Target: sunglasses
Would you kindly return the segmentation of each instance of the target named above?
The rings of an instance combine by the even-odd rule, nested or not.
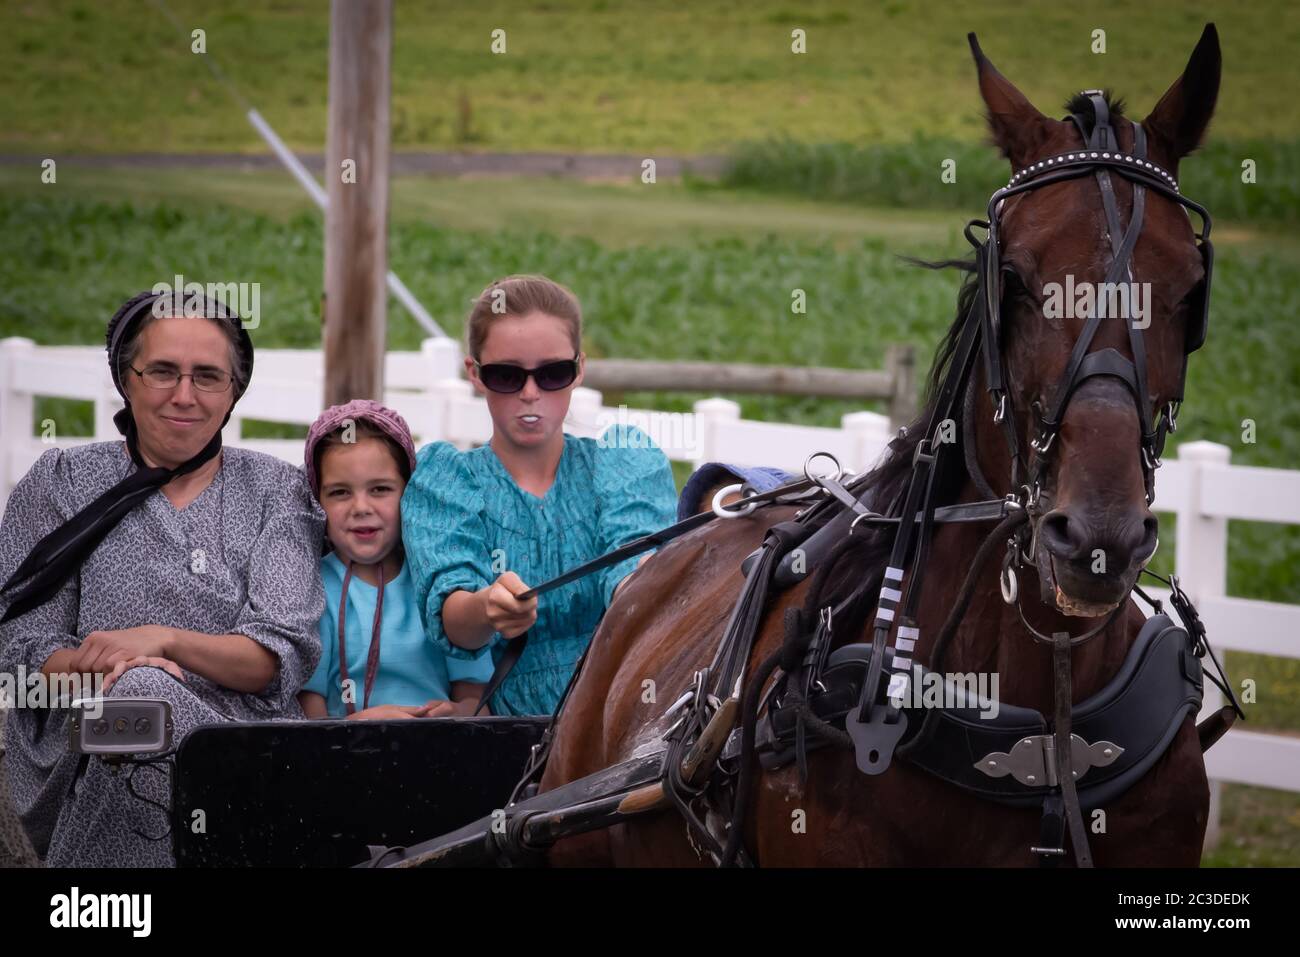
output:
[[[496,363],[482,364],[475,360],[480,380],[487,389],[496,393],[507,394],[517,393],[523,389],[529,377],[533,377],[539,389],[546,391],[559,391],[571,385],[577,378],[579,365],[578,358],[547,363],[529,370],[517,365]]]

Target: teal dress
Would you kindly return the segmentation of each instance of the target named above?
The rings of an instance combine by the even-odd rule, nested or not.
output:
[[[554,484],[541,499],[519,487],[489,445],[462,452],[444,441],[422,447],[402,501],[403,542],[428,637],[450,658],[470,659],[489,653],[495,663],[503,653],[506,641],[498,632],[478,654],[455,646],[445,635],[441,613],[444,600],[456,590],[479,591],[510,570],[532,587],[628,542],[673,524],[677,497],[670,465],[662,451],[636,427],[614,426],[599,439],[566,436]],[[495,714],[552,714],[619,581],[635,569],[639,555],[541,596],[526,650],[489,704]]]

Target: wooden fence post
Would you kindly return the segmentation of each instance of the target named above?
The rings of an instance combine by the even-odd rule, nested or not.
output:
[[[909,424],[917,412],[915,370],[915,351],[911,345],[892,345],[886,348],[885,369],[891,374],[893,382],[893,392],[888,404],[890,422],[893,431]]]
[[[326,216],[324,359],[324,404],[328,406],[360,398],[384,400],[384,363],[386,347],[388,167],[392,0],[332,0],[330,26],[329,124],[325,174],[328,193]]]

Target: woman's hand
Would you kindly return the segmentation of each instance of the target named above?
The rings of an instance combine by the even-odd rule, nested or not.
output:
[[[486,619],[493,629],[507,639],[515,638],[529,629],[537,621],[537,595],[523,602],[515,597],[529,588],[515,572],[506,571],[494,583],[481,591]]]
[[[160,668],[182,682],[186,680],[179,666],[175,663],[165,658],[153,656],[139,656],[128,660],[119,661],[107,675],[104,682],[102,693],[106,695],[119,678],[129,669],[137,667],[151,667]]]
[[[431,700],[422,707],[421,712],[416,716],[423,717],[443,717],[469,713],[456,703],[444,700]]]
[[[428,705],[413,706],[379,705],[358,711],[347,716],[347,720],[407,719],[421,716]]]
[[[166,660],[173,633],[172,629],[156,625],[145,625],[128,629],[90,632],[83,640],[70,664],[70,670],[77,673],[110,673],[120,663],[143,657]]]

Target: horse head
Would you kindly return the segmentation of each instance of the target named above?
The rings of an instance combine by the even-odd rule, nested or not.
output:
[[[1220,80],[1220,49],[1214,26],[1207,26],[1184,71],[1140,125],[1125,117],[1122,102],[1092,90],[1069,103],[1070,117],[1060,121],[1043,115],[983,54],[972,34],[970,39],[992,139],[1012,165],[1013,180],[989,205],[991,255],[984,266],[992,354],[979,373],[988,388],[997,384],[994,419],[981,415],[975,431],[978,467],[998,494],[1022,492],[1030,514],[1024,558],[1038,570],[1042,602],[1068,615],[1099,616],[1118,607],[1157,548],[1158,521],[1151,510],[1153,471],[1182,397],[1187,353],[1201,344],[1209,262],[1208,242],[1199,248],[1191,224],[1176,190],[1178,162],[1199,145],[1213,112]],[[1115,157],[1113,165],[1065,171],[1079,155]],[[1101,143],[1087,141],[1101,125]],[[1135,161],[1142,176],[1130,174]]]

